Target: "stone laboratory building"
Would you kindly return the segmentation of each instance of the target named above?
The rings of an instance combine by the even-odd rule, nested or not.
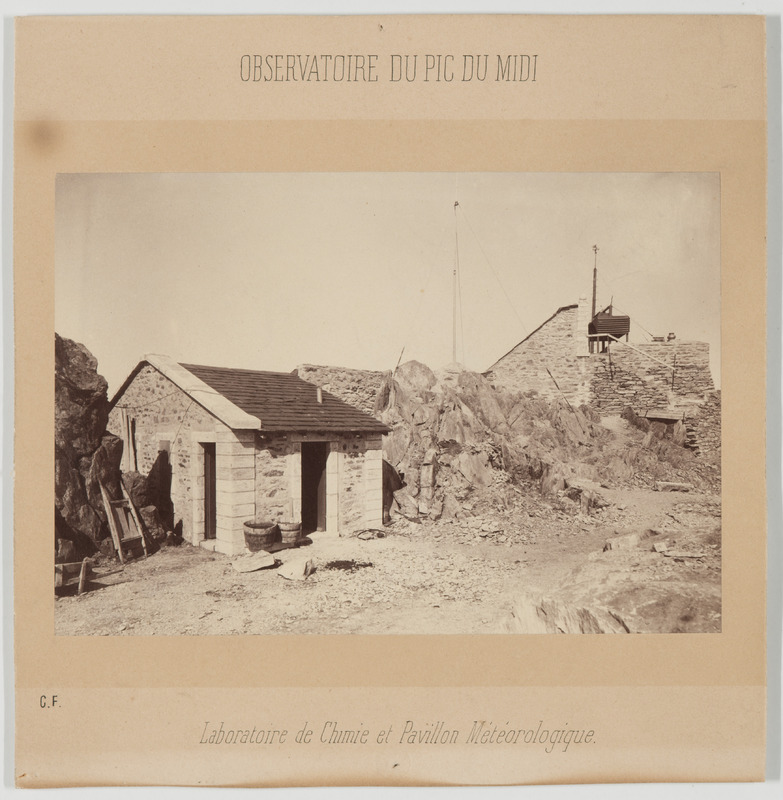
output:
[[[547,398],[565,397],[573,405],[587,404],[603,415],[621,414],[627,406],[648,419],[669,422],[701,415],[703,405],[719,404],[709,365],[709,343],[680,340],[673,333],[653,337],[652,342],[628,343],[630,320],[627,316],[613,314],[611,306],[591,316],[591,309],[586,298],[580,298],[579,303],[562,307],[484,373],[491,383],[524,392],[533,390]]]
[[[150,355],[139,363],[112,399],[108,430],[124,440],[123,470],[147,473],[163,455],[171,466],[171,501],[185,541],[231,555],[245,552],[243,522],[254,519],[276,522],[289,517],[301,522],[303,534],[322,529],[337,533],[382,525],[382,435],[390,431],[383,423],[293,374],[179,364],[166,356]]]

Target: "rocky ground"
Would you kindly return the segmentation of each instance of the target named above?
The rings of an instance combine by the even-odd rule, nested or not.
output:
[[[55,603],[56,633],[64,635],[141,635],[311,633],[479,633],[718,632],[721,624],[720,401],[709,397],[688,424],[649,423],[628,407],[621,416],[600,416],[595,409],[492,386],[485,377],[452,364],[437,373],[417,362],[402,363],[393,374],[308,366],[300,368],[306,376],[386,422],[391,431],[383,441],[383,458],[403,476],[394,488],[393,523],[378,536],[317,537],[305,547],[277,552],[266,570],[238,572],[233,559],[177,542],[159,473],[120,473],[121,441],[104,433],[108,407],[106,385],[86,347],[57,337],[55,550],[62,562],[92,555],[99,578],[81,595],[61,593]],[[102,506],[100,483],[111,487],[116,498],[121,480],[135,503],[151,538],[164,546],[148,558],[117,565]],[[302,581],[283,577],[298,570]]]
[[[58,597],[55,607],[56,633],[62,635],[150,635],[386,633],[659,632],[715,632],[720,630],[720,503],[717,495],[626,488],[602,490],[608,505],[585,517],[567,506],[526,494],[492,515],[481,513],[481,499],[475,501],[473,517],[456,523],[425,521],[417,524],[398,516],[381,538],[314,536],[313,544],[274,554],[279,563],[291,565],[309,559],[315,569],[305,580],[287,580],[276,567],[248,573],[237,572],[231,558],[186,545],[165,548],[147,558],[130,561],[118,572],[94,583],[85,594]],[[98,564],[97,571],[118,569],[117,565]]]

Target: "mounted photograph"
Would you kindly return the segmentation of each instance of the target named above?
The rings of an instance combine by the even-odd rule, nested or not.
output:
[[[720,177],[719,173],[283,172],[279,173],[59,173],[55,193],[55,446],[54,627],[58,636],[304,634],[476,634],[721,633],[721,462]]]

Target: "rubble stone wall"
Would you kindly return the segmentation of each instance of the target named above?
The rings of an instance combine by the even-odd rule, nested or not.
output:
[[[294,499],[291,489],[301,477],[300,465],[301,447],[298,442],[292,442],[284,435],[257,435],[255,458],[255,480],[256,512],[257,518],[277,522],[289,517],[289,499],[296,501],[293,513],[297,518],[301,511],[301,488]]]
[[[205,488],[204,483],[203,444],[215,443],[216,459],[218,549],[228,551],[236,550],[241,539],[243,519],[254,517],[254,495],[253,442],[246,432],[233,432],[153,367],[147,364],[140,370],[110,412],[108,430],[123,439],[125,449],[135,445],[138,472],[147,475],[167,443],[171,470],[171,496],[175,525],[181,522],[183,539],[196,545],[204,538],[205,528],[203,509]],[[122,415],[123,409],[132,422],[134,430],[133,443],[128,442]]]
[[[713,458],[718,464],[720,463],[721,443],[721,393],[719,389],[707,394],[706,402],[694,410],[686,419],[686,424],[694,431],[696,438],[696,443],[702,455]]]
[[[591,404],[605,413],[619,413],[629,404],[638,414],[650,408],[671,406],[676,408],[684,401],[701,401],[715,389],[709,366],[709,343],[674,341],[668,342],[632,343],[632,348],[622,343],[611,344],[609,353],[596,354],[590,357],[592,370],[591,389]]]
[[[299,377],[318,386],[347,403],[369,414],[373,414],[378,389],[387,373],[380,371],[364,370],[336,367],[309,365],[300,365],[296,371]]]
[[[365,486],[365,475],[369,442],[367,437],[358,438],[345,436],[332,444],[333,452],[337,452],[339,480],[339,531],[350,532],[365,527],[364,513],[366,500],[366,492],[371,487]],[[378,478],[378,489],[382,488],[381,479]]]
[[[588,389],[591,377],[586,354],[586,337],[583,349],[576,337],[576,328],[579,315],[578,305],[562,307],[554,315],[507,354],[500,359],[484,374],[492,384],[523,392],[533,391],[544,397],[553,399],[564,394],[573,403],[580,404],[588,401]]]
[[[485,374],[492,384],[523,392],[534,391],[551,401],[563,395],[574,405],[585,403],[604,413],[617,414],[630,404],[638,413],[652,407],[688,405],[688,401],[701,402],[714,387],[709,365],[709,343],[683,341],[635,343],[630,347],[621,342],[611,344],[608,353],[587,354],[587,338],[578,335],[579,306],[563,307],[530,336],[492,366]]]
[[[334,434],[329,441],[326,483],[327,529],[344,534],[372,525],[380,525],[382,513],[382,500],[378,499],[377,513],[368,518],[367,509],[378,498],[382,498],[382,477],[373,475],[369,465],[374,460],[373,451],[381,452],[381,437],[359,436],[352,434]],[[301,519],[302,492],[301,487],[301,441],[295,436],[281,434],[258,437],[255,461],[256,489],[256,514],[275,523],[289,516],[289,509],[296,520]],[[317,441],[312,436],[306,441]]]
[[[642,370],[630,368],[617,351],[622,345],[612,346],[611,352],[591,356],[592,374],[591,378],[590,405],[604,414],[620,414],[629,405],[638,414],[652,407],[668,407],[668,393],[662,382],[646,380]]]

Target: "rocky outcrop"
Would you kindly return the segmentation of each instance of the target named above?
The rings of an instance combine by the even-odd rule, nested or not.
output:
[[[476,492],[499,498],[501,485],[532,482],[542,495],[574,514],[589,515],[606,505],[598,490],[602,483],[653,487],[655,481],[672,480],[712,487],[717,471],[709,465],[701,465],[693,452],[686,449],[685,430],[648,421],[627,408],[623,416],[629,424],[604,425],[605,419],[589,406],[576,406],[560,396],[554,399],[492,384],[488,378],[453,364],[436,372],[420,362],[408,361],[391,373],[309,366],[299,367],[299,374],[324,386],[348,403],[359,403],[392,429],[383,442],[384,459],[403,476],[406,486],[396,492],[393,511],[410,518],[458,520],[468,515],[469,496]],[[719,414],[719,400],[716,414],[710,411],[704,416],[705,429],[713,430]]]
[[[376,408],[376,415],[392,429],[384,441],[384,453],[389,462],[405,476],[406,487],[395,494],[400,512],[407,517],[417,515],[437,519],[460,519],[464,514],[469,496],[476,491],[497,490],[510,480],[536,481],[545,495],[566,488],[576,477],[576,470],[566,464],[580,448],[594,443],[606,434],[588,409],[575,409],[564,403],[528,397],[492,386],[485,377],[453,363],[436,373],[418,362],[407,362],[386,378],[376,397],[386,401]]]
[[[100,490],[101,482],[115,498],[120,496],[119,467],[123,443],[116,437],[105,432],[108,414],[107,382],[97,371],[97,361],[84,346],[55,334],[55,538],[62,538],[73,542],[79,554],[91,553],[109,533]]]
[[[527,594],[517,597],[501,628],[508,633],[719,633],[721,629],[721,538],[719,521],[717,517],[714,526],[698,529],[667,530],[665,534],[656,530],[617,532],[606,543],[602,552],[595,552],[543,598]]]

